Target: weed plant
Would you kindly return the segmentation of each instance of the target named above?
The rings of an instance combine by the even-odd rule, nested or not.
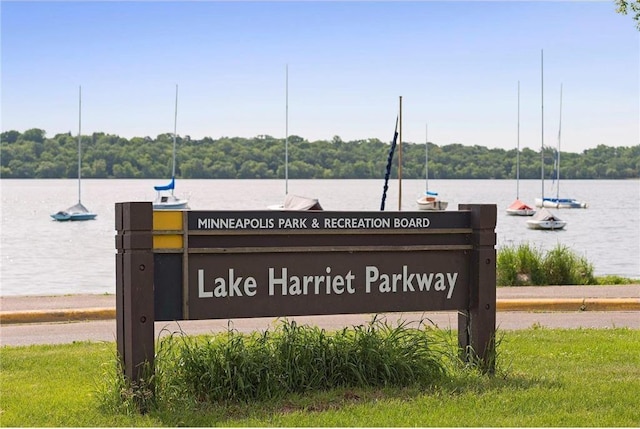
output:
[[[603,276],[599,276],[596,278],[597,284],[602,285],[616,285],[635,284],[640,283],[640,279],[635,279],[627,278],[616,275],[607,275]]]
[[[171,334],[159,340],[155,376],[144,385],[155,387],[155,400],[145,393],[139,393],[123,379],[109,381],[113,391],[102,392],[103,404],[108,408],[127,414],[137,407],[165,409],[196,408],[203,404],[264,402],[289,396],[336,389],[402,387],[413,386],[426,387],[442,381],[449,375],[450,362],[457,360],[457,350],[452,350],[450,339],[443,337],[442,331],[426,326],[424,322],[399,322],[391,325],[385,319],[374,318],[370,323],[346,328],[334,332],[285,320],[280,322],[273,330],[244,334],[229,328],[226,333],[210,336],[187,336],[180,333]]]
[[[577,255],[567,247],[560,244],[544,254],[539,248],[532,247],[528,242],[515,246],[507,246],[497,251],[496,274],[498,286],[547,285],[592,285],[598,283],[593,273],[593,265],[585,258]]]
[[[597,284],[596,280],[593,274],[593,265],[586,260],[586,258],[578,256],[566,246],[558,245],[546,254],[542,263],[543,270],[546,278],[546,284],[553,285],[589,285]]]

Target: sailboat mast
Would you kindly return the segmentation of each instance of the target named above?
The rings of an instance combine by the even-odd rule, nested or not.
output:
[[[557,180],[556,189],[557,193],[556,197],[559,201],[559,197],[560,193],[559,191],[560,179],[560,164],[561,136],[562,114],[562,92],[563,86],[561,82],[560,91],[560,107],[559,120],[558,143],[556,165]]]
[[[174,113],[174,124],[173,141],[173,145],[172,176],[172,181],[175,177],[176,161],[176,151],[177,129],[177,119],[178,97],[178,84],[176,84],[175,106]],[[171,192],[173,196],[174,190],[172,187]]]
[[[288,64],[286,64],[285,77],[285,195],[288,195]]]
[[[541,193],[542,201],[544,204],[544,96],[543,61],[543,50],[541,50],[541,173],[542,181],[541,179],[542,187],[542,191]]]
[[[518,81],[517,106],[517,163],[516,167],[517,187],[516,198],[519,199],[519,186],[520,170],[519,166],[520,150],[520,81]]]
[[[81,148],[81,110],[82,105],[81,98],[81,86],[79,86],[79,117],[78,140],[78,203],[81,204]]]
[[[398,160],[398,169],[399,191],[398,210],[401,211],[402,209],[402,96],[399,96],[399,127]]]
[[[425,195],[429,196],[428,195],[428,124],[425,124],[425,187],[426,187],[425,191]]]

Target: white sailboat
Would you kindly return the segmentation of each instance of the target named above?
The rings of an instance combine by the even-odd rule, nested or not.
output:
[[[419,210],[427,210],[436,211],[447,210],[448,202],[440,200],[437,192],[430,191],[428,185],[428,129],[426,124],[425,127],[425,171],[426,169],[425,178],[425,193],[422,197],[418,198],[416,202]]]
[[[286,76],[285,81],[285,198],[282,204],[269,205],[268,210],[323,210],[318,199],[305,197],[296,195],[290,195],[288,191],[288,65],[287,63],[285,73]]]
[[[79,119],[78,142],[78,203],[64,210],[58,211],[57,213],[50,215],[55,221],[77,221],[92,220],[96,218],[97,214],[90,211],[81,203],[81,172],[82,152],[81,123],[82,97],[81,86],[79,88]]]
[[[531,219],[527,220],[527,227],[531,229],[546,230],[559,230],[564,228],[567,223],[559,218],[546,208],[543,208],[534,214]],[[543,68],[543,53],[541,50],[541,171],[542,193],[542,201],[544,198],[544,91]]]
[[[519,199],[519,186],[520,170],[519,166],[520,150],[520,83],[518,80],[518,110],[517,143],[516,166],[516,199],[506,210],[507,215],[522,216],[530,216],[535,213],[535,209],[526,204]]]
[[[535,202],[537,207],[558,208],[587,208],[587,203],[578,201],[578,200],[570,198],[560,198],[560,150],[561,136],[562,114],[562,83],[560,89],[560,114],[556,160],[556,177],[555,181],[556,197],[548,197],[536,198]]]
[[[546,230],[561,230],[566,226],[567,222],[561,219],[556,215],[546,208],[542,208],[533,215],[531,219],[527,220],[527,225],[529,229]]]
[[[166,185],[162,185],[154,186],[154,189],[157,191],[156,198],[153,203],[153,210],[173,210],[188,209],[188,200],[178,197],[174,194],[175,186],[176,154],[177,124],[178,91],[178,85],[176,85],[175,107],[174,120],[173,144],[172,155],[172,169],[171,182]]]

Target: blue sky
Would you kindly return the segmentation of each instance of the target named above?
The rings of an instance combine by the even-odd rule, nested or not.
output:
[[[1,1],[1,115],[3,131],[43,128],[49,136],[78,129],[78,87],[82,85],[82,134],[100,131],[125,137],[152,136],[173,131],[175,84],[179,85],[177,132],[192,138],[234,136],[249,137],[264,134],[282,138],[286,135],[286,66],[288,70],[288,133],[313,141],[338,135],[344,140],[375,138],[390,142],[402,95],[403,141],[423,143],[428,122],[429,141],[439,145],[454,143],[511,149],[516,147],[518,118],[517,86],[520,80],[520,146],[539,150],[541,139],[541,49],[544,53],[544,140],[547,145],[557,144],[561,83],[563,87],[562,112],[562,151],[577,152],[600,145],[629,146],[640,144],[640,36],[631,17],[617,14],[613,2],[420,1],[218,2],[119,1],[19,2]]]

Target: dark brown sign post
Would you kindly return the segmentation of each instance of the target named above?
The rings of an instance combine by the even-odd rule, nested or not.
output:
[[[232,211],[153,211],[151,203],[116,203],[116,247],[117,341],[125,375],[132,380],[139,380],[144,363],[153,368],[154,344],[154,321],[183,320],[422,311],[458,311],[459,345],[463,358],[480,363],[486,371],[493,371],[496,300],[495,205],[460,205],[458,211],[434,212]]]

